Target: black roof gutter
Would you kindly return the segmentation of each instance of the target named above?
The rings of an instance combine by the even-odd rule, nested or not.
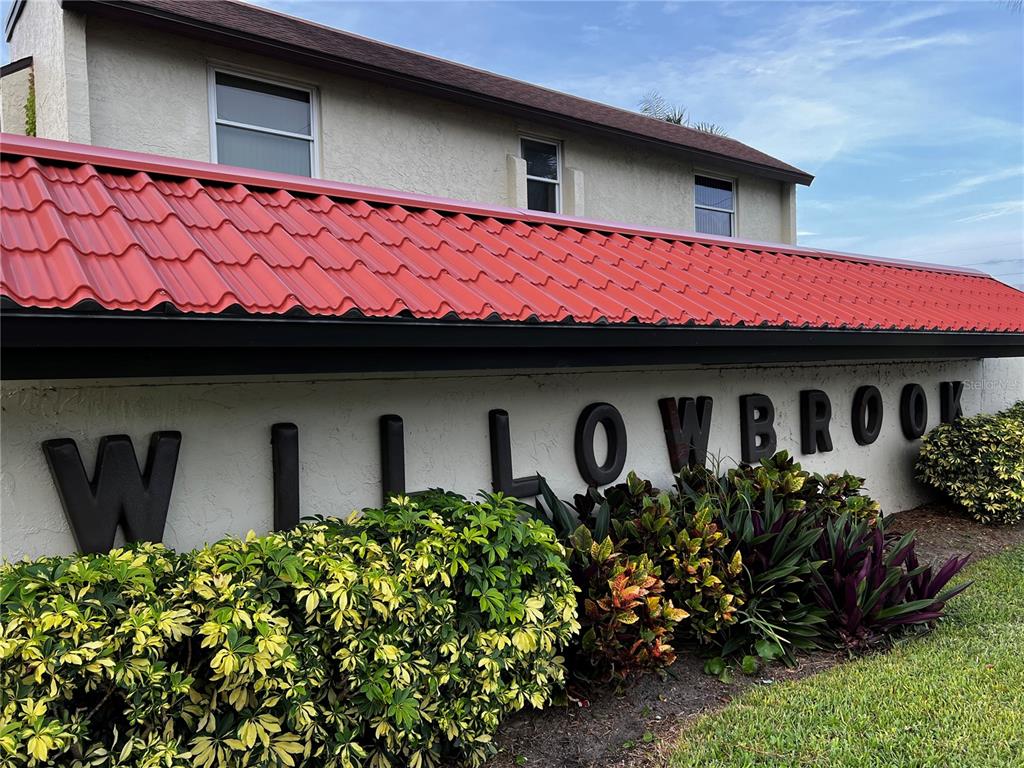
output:
[[[791,328],[552,324],[548,323],[402,319],[324,318],[306,316],[198,315],[151,312],[86,312],[16,308],[2,312],[0,375],[4,380],[39,379],[196,376],[542,369],[786,363],[831,363],[855,360],[916,360],[1024,356],[1024,333],[952,332]]]

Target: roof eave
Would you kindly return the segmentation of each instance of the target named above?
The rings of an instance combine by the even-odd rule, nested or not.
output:
[[[637,142],[685,154],[695,159],[711,163],[723,169],[808,186],[812,183],[814,176],[798,169],[790,171],[635,133],[610,126],[581,120],[514,102],[499,99],[477,92],[407,75],[349,59],[287,44],[271,39],[207,23],[154,8],[135,5],[115,0],[61,0],[63,6],[85,13],[99,13],[113,18],[130,19],[151,26],[185,33],[190,36],[224,44],[317,68],[344,72],[367,79],[449,100],[483,107],[506,114],[547,123],[553,125]]]
[[[3,314],[0,369],[4,380],[353,373],[492,370],[545,370],[620,367],[674,367],[690,365],[787,364],[883,360],[899,361],[1024,356],[1024,333],[925,330],[644,325],[441,320],[394,318],[275,316],[27,309],[8,305]]]

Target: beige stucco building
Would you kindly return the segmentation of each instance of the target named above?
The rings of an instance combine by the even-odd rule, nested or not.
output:
[[[121,3],[24,0],[14,3],[6,26],[12,61],[3,78],[3,131],[23,134],[30,79],[34,90],[36,136],[203,161],[217,160],[218,132],[243,135],[233,164],[258,166],[246,142],[267,139],[309,149],[308,166],[297,170],[325,179],[518,208],[539,207],[529,196],[531,184],[554,212],[593,219],[734,236],[757,241],[795,243],[796,236],[795,185],[811,183],[810,175],[731,139],[707,134],[319,26],[252,6],[233,3],[131,2]],[[255,107],[260,99],[305,98],[306,119],[299,132],[265,133],[257,116],[255,133],[224,118],[217,101],[225,86],[218,78],[255,88]],[[551,155],[551,173],[529,180],[525,145]]]

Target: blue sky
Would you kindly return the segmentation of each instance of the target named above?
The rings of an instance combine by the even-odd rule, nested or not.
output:
[[[630,109],[651,89],[688,108],[693,118],[720,123],[730,135],[815,174],[815,182],[798,192],[798,238],[803,244],[880,256],[974,266],[1024,288],[1024,16],[999,0],[952,3],[682,2],[318,2],[314,0],[258,0],[262,5],[382,40]]]

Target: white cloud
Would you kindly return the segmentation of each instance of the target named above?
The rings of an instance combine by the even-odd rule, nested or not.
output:
[[[557,88],[633,108],[641,94],[655,88],[671,101],[685,104],[694,116],[727,126],[732,136],[814,172],[836,158],[867,157],[898,142],[942,146],[966,140],[1006,139],[1021,135],[1019,123],[972,112],[967,106],[944,100],[937,85],[960,68],[959,53],[981,42],[972,34],[958,30],[913,35],[914,25],[949,12],[944,6],[917,9],[891,19],[875,21],[865,6],[800,4],[797,9],[779,15],[775,23],[756,33],[725,39],[720,46],[680,52],[678,56],[645,59],[611,72],[564,78],[551,83]]]
[[[1024,266],[1024,245],[1021,240],[1020,230],[1015,228],[965,227],[943,227],[933,231],[881,238],[867,243],[871,253],[878,256],[958,266],[968,266],[992,273],[1010,272],[1014,265]],[[1015,275],[1019,282],[1024,279],[1024,275]]]
[[[1006,201],[986,204],[972,207],[979,209],[976,213],[954,220],[958,223],[970,223],[987,220],[1013,214],[1024,215],[1024,200],[1010,200]],[[1022,232],[1024,232],[1024,220],[1022,220]]]
[[[894,17],[880,24],[877,29],[881,31],[887,31],[899,29],[946,15],[951,12],[951,8],[940,4],[933,4],[917,3],[918,7],[911,12]]]
[[[914,201],[915,206],[927,206],[974,191],[979,187],[1017,177],[1024,178],[1024,166],[1019,166],[1000,169],[987,173],[963,178],[938,191],[923,196]]]

